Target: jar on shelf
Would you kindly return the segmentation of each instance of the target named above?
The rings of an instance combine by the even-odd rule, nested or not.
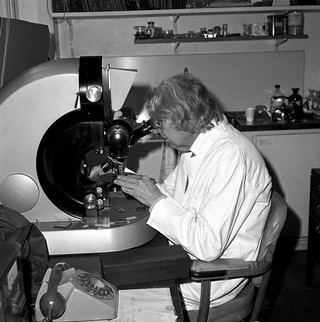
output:
[[[224,37],[228,36],[228,24],[223,24],[222,27],[222,36],[226,36]]]
[[[288,15],[288,34],[291,35],[302,35],[303,33],[303,27],[304,17],[302,12],[294,11],[295,12],[290,12]]]
[[[146,30],[146,34],[150,36],[150,38],[156,37],[155,36],[155,32],[156,28],[155,27],[155,23],[153,22],[148,22]]]
[[[287,33],[287,16],[283,15],[269,15],[271,16],[267,16],[269,27],[269,35],[273,36],[278,35],[286,35]]]
[[[134,26],[133,28],[135,32],[135,37],[138,38],[144,38],[146,34],[146,26]]]
[[[221,27],[219,26],[214,26],[214,29],[213,27],[215,37],[217,37],[221,35]]]

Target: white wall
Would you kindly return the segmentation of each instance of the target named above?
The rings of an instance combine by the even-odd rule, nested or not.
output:
[[[265,104],[268,94],[276,82],[287,90],[286,94],[290,95],[292,83],[301,88],[301,95],[308,95],[308,89],[320,89],[320,11],[315,12],[305,12],[305,33],[309,35],[309,39],[290,40],[276,48],[273,40],[263,41],[245,41],[210,43],[189,43],[180,45],[176,54],[181,55],[193,55],[195,67],[200,60],[208,58],[207,54],[220,54],[229,53],[221,63],[228,67],[229,63],[234,66],[236,57],[239,53],[257,53],[256,59],[248,68],[248,73],[243,73],[243,66],[234,69],[234,74],[230,75],[231,83],[238,79],[239,84],[247,83],[253,86],[251,93],[242,91],[243,87],[232,86],[231,94],[235,100],[226,102],[228,109],[238,110],[243,108],[242,104],[236,107],[236,102],[243,101],[242,95],[257,95],[256,90],[261,91],[261,103]],[[80,20],[73,20],[72,29],[66,21],[58,25],[61,58],[76,57],[87,55],[103,55],[104,57],[173,55],[174,49],[172,44],[137,45],[133,43],[133,25],[145,25],[150,20],[154,20],[156,25],[166,28],[172,28],[172,17],[137,17],[123,18],[115,17],[110,19],[104,18]],[[230,32],[240,32],[242,23],[259,22],[266,21],[268,13],[262,14],[247,14],[188,16],[181,16],[178,21],[178,32],[186,32],[190,30],[197,30],[201,27],[207,27],[228,23]],[[51,5],[51,0],[11,0],[17,2],[18,18],[34,22],[48,24],[53,34],[53,23],[49,14]],[[272,53],[280,52],[289,54],[283,61],[283,68],[281,68],[281,61],[273,65],[274,56],[270,54],[271,60],[259,58],[259,53]],[[228,82],[222,68],[214,77],[218,80],[222,78],[227,89]],[[303,60],[296,61],[296,56],[291,54],[292,51],[297,52],[304,52]],[[267,87],[262,90],[259,84],[269,82]],[[204,79],[209,79],[213,76],[204,74]],[[296,72],[288,69],[297,65]],[[213,61],[206,60],[208,67]],[[262,73],[251,73],[255,69]],[[297,81],[291,78],[294,73]],[[206,54],[206,56],[197,56],[197,54]],[[304,67],[301,72],[301,63]],[[163,67],[159,66],[160,72]]]
[[[53,33],[53,27],[52,20],[49,14],[51,7],[51,0],[9,0],[16,3],[17,11],[17,18],[28,21],[35,22],[48,25],[51,33]]]
[[[275,83],[281,84],[285,92],[291,93],[293,87],[303,88],[304,84],[303,73],[304,75],[304,51],[293,51],[289,52],[280,52],[240,53],[234,54],[230,53],[226,53],[191,55],[174,55],[110,57],[104,58],[104,65],[109,64],[113,67],[122,68],[137,69],[138,71],[133,87],[128,98],[135,98],[127,102],[128,106],[134,106],[137,110],[144,100],[143,94],[147,92],[151,87],[164,79],[177,73],[182,73],[186,67],[189,72],[201,78],[216,95],[223,104],[225,110],[229,111],[242,110],[249,106],[264,105],[269,105],[269,97]]]

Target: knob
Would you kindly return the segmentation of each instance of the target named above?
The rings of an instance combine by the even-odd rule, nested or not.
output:
[[[89,194],[85,196],[83,202],[85,208],[89,210],[94,209],[97,207],[97,199],[93,194]]]

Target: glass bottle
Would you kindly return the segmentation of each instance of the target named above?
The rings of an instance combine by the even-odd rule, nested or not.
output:
[[[276,108],[280,108],[282,107],[284,103],[284,99],[285,97],[284,92],[280,89],[280,85],[275,85],[275,88],[271,96],[270,101],[270,111],[273,112],[274,112]]]
[[[303,111],[302,96],[297,92],[299,92],[299,88],[292,88],[293,93],[289,96],[289,107],[294,111],[295,117],[296,119],[300,119],[302,118],[304,113]]]

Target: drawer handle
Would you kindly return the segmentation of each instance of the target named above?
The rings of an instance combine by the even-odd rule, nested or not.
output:
[[[316,231],[319,235],[320,233],[320,226],[319,224],[316,228]]]
[[[320,203],[317,207],[317,212],[320,213]]]

